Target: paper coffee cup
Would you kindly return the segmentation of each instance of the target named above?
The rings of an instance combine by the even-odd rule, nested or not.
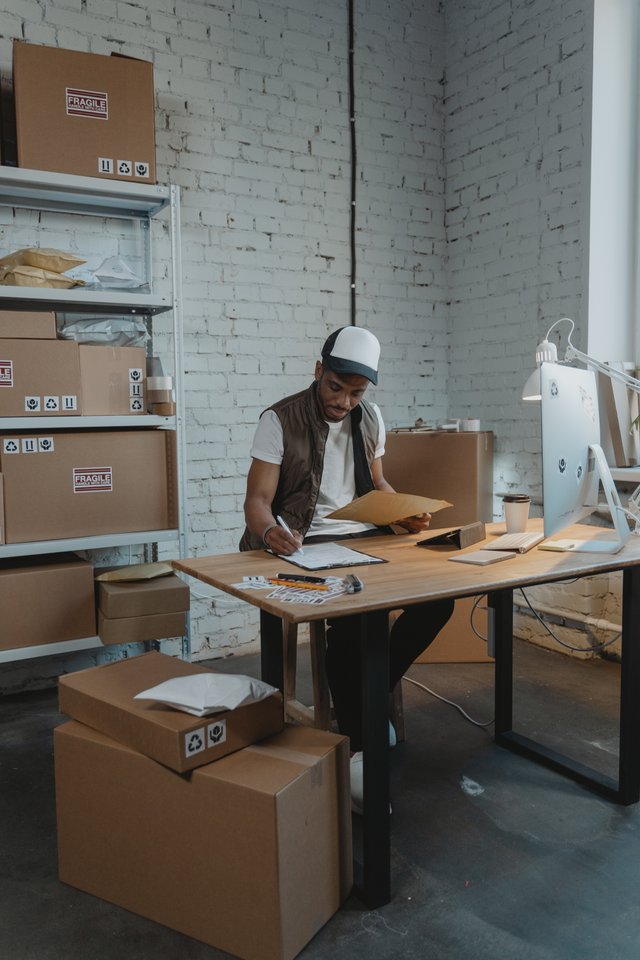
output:
[[[530,505],[530,496],[522,494],[508,494],[503,497],[503,506],[507,533],[521,533],[526,531]]]

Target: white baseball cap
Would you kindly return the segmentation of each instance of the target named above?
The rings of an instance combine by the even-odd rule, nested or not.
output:
[[[377,338],[368,330],[354,326],[347,326],[339,329],[329,336],[322,349],[322,363],[338,374],[354,374],[366,377],[373,385],[377,384],[380,349],[380,344]]]

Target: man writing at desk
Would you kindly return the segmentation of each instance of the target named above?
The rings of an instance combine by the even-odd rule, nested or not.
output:
[[[240,544],[241,551],[266,547],[279,555],[291,555],[305,543],[354,539],[390,532],[365,523],[327,519],[327,515],[371,490],[394,491],[383,475],[382,461],[385,445],[385,428],[378,407],[363,398],[370,383],[377,384],[380,343],[371,332],[354,326],[338,329],[327,339],[315,367],[315,379],[308,389],[277,402],[261,414],[251,450],[252,461],[248,476],[245,509],[246,528]],[[339,731],[350,737],[352,798],[354,810],[361,813],[363,788],[359,633],[351,616],[330,620],[327,635],[327,673]],[[431,643],[452,614],[453,601],[445,600],[409,606],[393,624],[390,636],[390,691],[417,657]],[[408,532],[417,533],[429,527],[429,514],[398,521]],[[275,521],[278,514],[287,522],[290,533]]]

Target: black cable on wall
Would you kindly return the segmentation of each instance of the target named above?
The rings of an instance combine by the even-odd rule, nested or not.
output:
[[[349,232],[350,242],[350,319],[351,325],[356,325],[356,245],[355,241],[356,229],[356,166],[357,162],[356,141],[355,106],[354,63],[354,0],[348,0],[348,70],[349,104],[350,148],[350,183],[350,228]]]

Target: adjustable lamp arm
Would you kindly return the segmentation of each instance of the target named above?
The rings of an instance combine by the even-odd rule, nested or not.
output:
[[[571,341],[571,337],[574,327],[573,321],[569,318],[561,318],[552,325],[547,334],[547,341],[549,335],[555,326],[559,323],[565,321],[571,323],[571,329],[568,336],[568,342],[565,354],[565,362],[569,362],[574,359],[620,383],[639,394],[640,392],[640,380],[637,379],[615,368],[584,353],[576,348]]]

